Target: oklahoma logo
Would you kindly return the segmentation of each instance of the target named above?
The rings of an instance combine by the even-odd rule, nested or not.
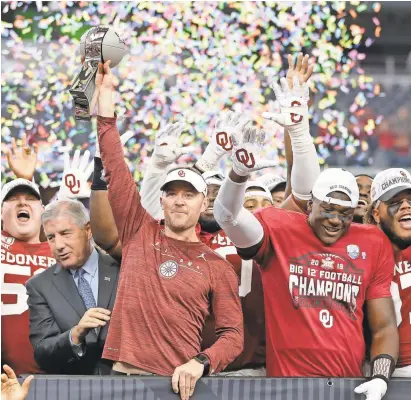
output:
[[[178,173],[178,174],[180,177],[184,177],[185,176],[185,172],[183,170],[179,170]]]
[[[228,136],[229,135],[225,132],[219,132],[216,136],[216,140],[217,144],[225,150],[228,151],[232,150],[233,146],[232,138]]]
[[[78,180],[76,180],[76,178],[74,174],[67,174],[65,177],[65,184],[73,194],[78,194],[80,190],[80,181]]]
[[[255,160],[253,154],[248,152],[246,149],[241,148],[236,151],[236,157],[238,161],[244,165],[249,168],[253,168],[255,165]]]

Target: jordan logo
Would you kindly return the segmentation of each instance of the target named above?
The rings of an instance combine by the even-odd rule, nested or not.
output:
[[[205,261],[206,261],[205,254],[206,253],[202,253],[198,256],[197,257],[197,258],[201,258]]]

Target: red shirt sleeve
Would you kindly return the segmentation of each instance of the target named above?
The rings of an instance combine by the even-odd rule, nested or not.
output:
[[[376,254],[372,277],[366,293],[366,300],[369,300],[378,298],[391,297],[390,287],[392,282],[395,263],[392,246],[389,240],[384,233],[378,230],[376,233],[380,239],[380,243],[376,245],[379,250]]]
[[[264,209],[254,214],[255,216],[261,224],[263,228],[264,232],[263,241],[261,246],[257,253],[253,258],[263,269],[264,267],[264,260],[269,253],[274,254],[274,248],[271,242],[269,229],[266,222],[264,218],[267,214]]]
[[[128,167],[124,159],[124,155],[119,133],[116,124],[116,118],[102,117],[98,115],[97,122],[97,129],[103,165],[108,186],[108,196],[111,207],[121,242],[124,248],[130,239],[139,229],[143,224],[154,219],[146,212],[141,203],[141,198]]]
[[[217,340],[211,347],[202,352],[210,359],[210,373],[215,373],[221,371],[238,356],[243,352],[244,339],[242,310],[238,290],[239,285],[238,278],[233,269],[228,263],[224,262],[223,268],[221,268],[222,272],[212,279],[212,308],[215,319],[215,325]]]

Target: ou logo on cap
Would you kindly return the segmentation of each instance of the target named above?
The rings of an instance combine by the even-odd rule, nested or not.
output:
[[[178,173],[179,176],[181,177],[185,177],[185,172],[183,170],[179,170]]]

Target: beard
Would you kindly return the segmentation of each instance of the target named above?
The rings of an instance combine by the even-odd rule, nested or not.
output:
[[[364,216],[362,215],[354,214],[353,221],[353,222],[361,224],[365,223],[364,222],[363,220]]]
[[[208,233],[214,233],[220,230],[221,230],[221,228],[217,221],[214,219],[205,218],[200,216],[199,221],[200,227],[201,225],[202,230]]]
[[[411,246],[411,236],[404,238],[402,238],[396,234],[392,228],[392,223],[381,219],[380,222],[380,226],[382,230],[393,244],[394,244],[401,250],[403,250]]]

